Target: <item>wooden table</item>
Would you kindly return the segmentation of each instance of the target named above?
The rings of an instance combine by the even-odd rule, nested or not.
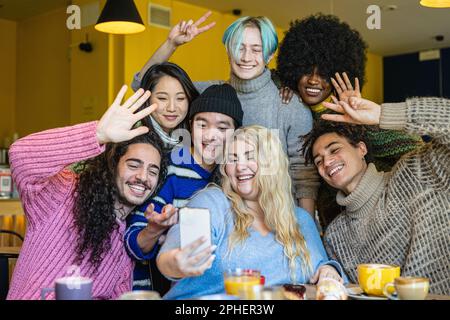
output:
[[[11,276],[16,264],[16,258],[18,257],[22,243],[19,237],[5,233],[0,233],[0,299],[6,298],[8,284],[11,278]],[[0,229],[16,232],[24,238],[26,226],[26,221],[24,212],[20,199],[0,199]]]
[[[20,200],[16,199],[0,199],[0,229],[8,230],[13,231],[19,233],[23,237],[25,233],[26,226],[25,215]],[[20,246],[21,242],[19,238],[6,234],[0,234],[0,247],[15,246]]]
[[[9,215],[13,215],[20,216],[24,215],[24,211],[22,207],[21,202],[19,199],[0,199],[0,216]]]
[[[308,300],[315,300],[316,292],[316,286],[314,285],[305,285],[306,289],[306,295]],[[433,294],[429,294],[426,300],[450,300],[450,296],[438,295]],[[348,284],[347,287],[359,287],[358,285],[354,284]]]
[[[21,247],[0,247],[0,255],[10,258],[17,258],[20,252]]]

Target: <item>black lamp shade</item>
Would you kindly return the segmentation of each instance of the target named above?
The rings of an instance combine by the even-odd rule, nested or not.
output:
[[[107,0],[107,1],[100,15],[95,28],[99,31],[116,34],[127,34],[140,32],[145,30],[145,27],[141,17],[133,0]]]

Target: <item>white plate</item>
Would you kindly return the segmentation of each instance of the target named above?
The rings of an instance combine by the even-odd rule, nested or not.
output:
[[[350,287],[352,288],[347,288],[347,295],[353,299],[360,300],[387,300],[387,297],[374,296],[370,296],[364,293],[362,289],[358,287]]]

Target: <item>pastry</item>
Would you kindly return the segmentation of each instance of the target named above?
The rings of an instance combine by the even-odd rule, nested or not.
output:
[[[316,300],[347,300],[347,292],[345,288],[341,283],[336,280],[328,278],[325,278],[318,283],[317,286],[316,296]]]
[[[306,298],[306,287],[302,285],[296,284],[284,284],[283,287],[283,293],[286,299],[291,300],[305,300]]]

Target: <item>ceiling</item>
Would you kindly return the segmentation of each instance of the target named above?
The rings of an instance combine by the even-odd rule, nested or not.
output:
[[[384,56],[450,46],[450,9],[439,9],[425,8],[419,5],[419,0],[179,0],[225,13],[231,13],[233,9],[240,9],[243,15],[266,15],[278,26],[284,29],[288,29],[290,21],[304,17],[317,12],[332,13],[338,16],[360,32],[369,45],[370,51]],[[0,18],[12,20],[22,20],[35,15],[57,9],[68,5],[71,1],[65,0],[0,0]],[[385,8],[390,5],[395,5],[399,8],[393,11],[381,10],[381,30],[369,30],[365,24],[370,14],[366,13],[368,6],[373,4]],[[435,39],[435,35],[444,35],[444,41],[438,43]]]
[[[184,0],[182,1],[223,12],[231,13],[233,9],[240,9],[243,15],[257,16],[262,15],[269,17],[277,26],[287,30],[289,26],[289,22],[319,12],[335,14],[359,31],[368,43],[370,51],[385,56],[435,48],[450,47],[450,9],[438,9],[426,8],[419,5],[420,0]],[[377,5],[383,8],[389,5],[397,5],[398,9],[393,11],[381,11],[381,30],[368,30],[366,23],[369,14],[366,13],[368,6],[373,4]],[[445,36],[444,41],[438,42],[433,38],[439,34]]]

